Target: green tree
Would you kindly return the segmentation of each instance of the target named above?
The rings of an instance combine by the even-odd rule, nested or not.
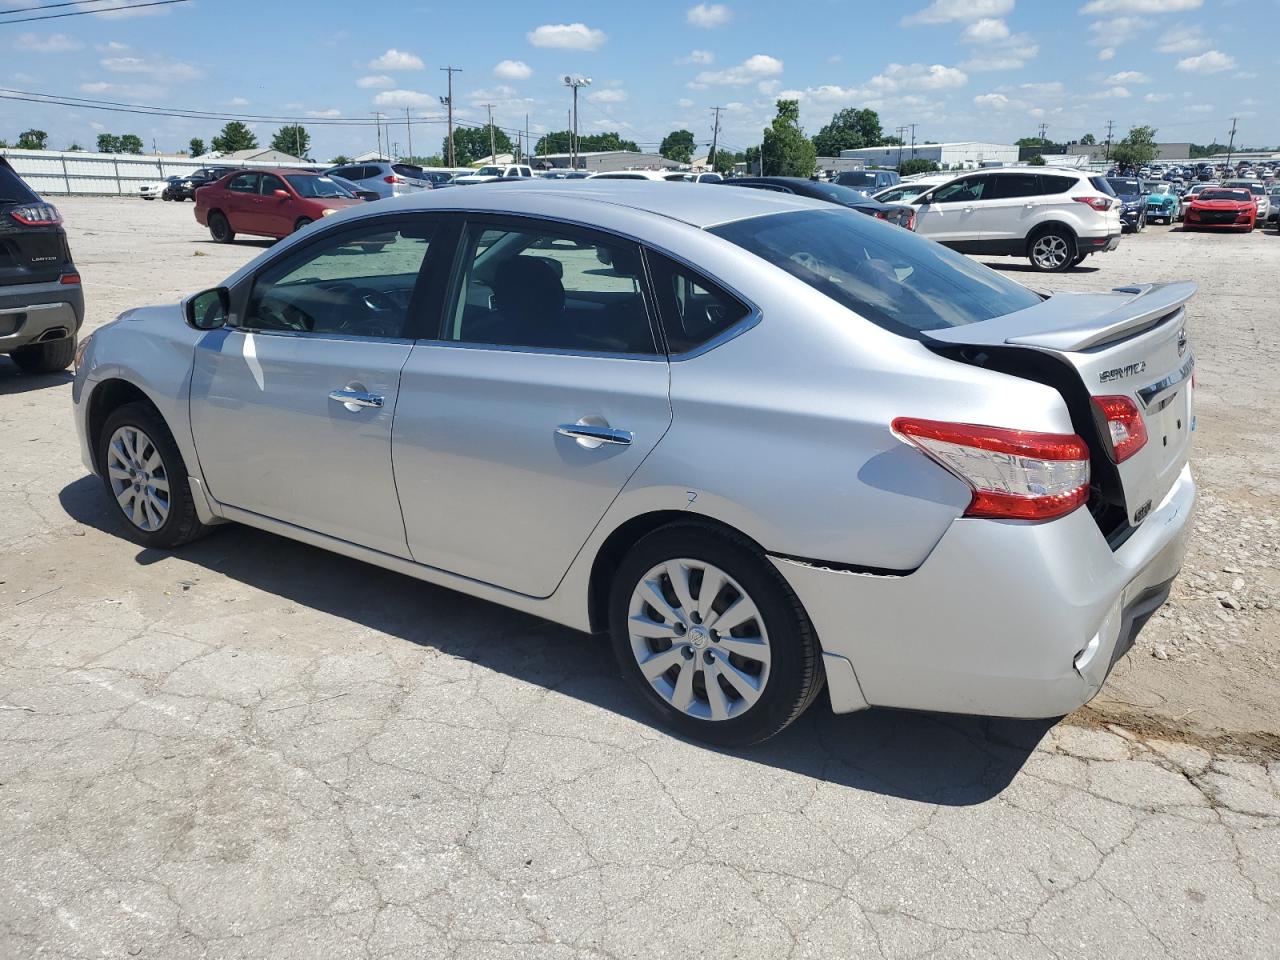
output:
[[[693,156],[696,145],[694,134],[686,129],[679,129],[671,132],[662,140],[658,152],[663,156],[678,163],[689,163]]]
[[[834,114],[831,121],[820,129],[813,139],[818,156],[837,157],[841,150],[862,148],[883,143],[883,133],[878,113],[871,109],[846,108]]]
[[[143,142],[139,136],[135,134],[125,134],[120,137],[118,142],[119,148],[119,152],[127,154],[141,155],[144,151],[144,147]]]
[[[747,166],[747,173],[750,175],[760,175],[760,170],[761,152],[760,147],[754,146],[747,148],[743,155],[743,160]]]
[[[1229,146],[1226,144],[1214,142],[1206,145],[1191,144],[1189,154],[1189,159],[1198,159],[1228,152]]]
[[[343,154],[340,154],[330,159],[329,163],[334,166],[346,165],[352,163],[351,158]]]
[[[44,131],[33,128],[20,133],[16,146],[17,149],[38,150],[42,150],[47,149],[48,134]]]
[[[1015,144],[1020,147],[1049,147],[1050,141],[1041,137],[1024,137],[1015,141]]]
[[[308,157],[310,146],[310,135],[302,125],[298,124],[282,126],[275,134],[270,145],[273,150],[289,154],[302,159]]]
[[[401,162],[408,164],[426,167],[439,167],[443,165],[440,155],[424,156],[419,156],[415,155],[402,157]],[[344,159],[342,162],[350,162]],[[340,162],[335,160],[334,163]]]
[[[1080,139],[1079,143],[1083,145],[1096,145],[1097,142],[1095,136],[1091,133],[1085,133]]]
[[[933,160],[922,158],[910,158],[904,160],[898,167],[898,171],[901,176],[908,176],[923,173],[935,172],[939,169],[938,164]]]
[[[243,123],[239,121],[230,121],[223,127],[221,133],[212,139],[212,146],[214,150],[227,154],[242,150],[258,148],[258,141],[253,132]]]
[[[204,139],[198,138],[193,138],[189,141],[188,150],[190,157],[202,156],[206,151]]]
[[[771,124],[763,133],[764,176],[788,176],[811,177],[816,170],[817,154],[813,142],[806,137],[799,123],[799,100],[777,100],[777,113]]]
[[[625,140],[616,132],[611,131],[595,134],[579,135],[579,152],[618,151],[616,150],[639,152],[639,146],[633,141]],[[546,153],[569,153],[571,148],[571,131],[565,130],[550,132],[544,135],[536,142],[533,153],[539,155]]]
[[[713,164],[713,169],[718,173],[725,175],[731,173],[736,164],[745,162],[745,154],[741,152],[735,153],[722,149],[717,151]]]
[[[114,134],[106,133],[98,133],[96,141],[97,152],[104,153],[116,153],[120,152],[120,138]]]
[[[1046,161],[1043,156],[1036,154],[1029,158],[1027,162],[1031,165],[1041,166],[1046,165]]]
[[[1130,129],[1126,137],[1112,147],[1110,155],[1112,161],[1123,166],[1139,167],[1147,164],[1156,158],[1158,151],[1155,141],[1156,128],[1148,126],[1138,126]]]
[[[77,142],[73,142],[66,147],[66,152],[83,152],[84,148]]]
[[[454,145],[457,166],[466,166],[490,155],[490,136],[488,125],[476,127],[463,127],[454,129]],[[509,153],[513,151],[514,145],[504,130],[495,127],[493,141],[496,153]],[[448,141],[446,137],[442,144],[443,155],[448,156]]]

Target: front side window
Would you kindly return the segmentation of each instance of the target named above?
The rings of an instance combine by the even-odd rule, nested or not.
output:
[[[388,338],[403,336],[408,319],[410,304],[427,251],[432,229],[429,223],[400,220],[390,223],[369,223],[309,245],[267,267],[256,277],[242,326],[258,331]]]
[[[940,187],[930,195],[930,203],[968,203],[983,199],[991,179],[984,177],[969,177],[946,184]]]
[[[273,196],[275,190],[287,190],[284,183],[278,176],[270,174],[263,174],[261,178],[261,186],[260,191],[263,196]]]
[[[608,353],[653,355],[657,352],[644,291],[643,269],[638,247],[631,242],[555,225],[493,226],[471,222],[464,234],[460,272],[457,276],[444,339],[464,343],[563,350],[578,353]]]
[[[228,184],[227,189],[233,192],[244,193],[257,193],[257,187],[259,178],[257,174],[243,174],[233,178]]]
[[[886,230],[872,219],[848,210],[833,209],[829,211],[799,211],[755,217],[711,228],[710,232],[732,242],[786,272],[873,323],[901,335],[915,337],[925,331],[980,322],[1039,304],[1040,297],[1021,285],[949,249],[906,230]]]

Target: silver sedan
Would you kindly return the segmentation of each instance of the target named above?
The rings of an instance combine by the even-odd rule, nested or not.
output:
[[[626,680],[678,732],[723,744],[759,742],[790,724],[826,689],[836,712],[881,706],[1027,717],[1059,716],[1090,699],[1168,591],[1182,559],[1195,490],[1188,466],[1193,363],[1183,318],[1191,284],[1137,285],[1106,293],[1045,297],[913,233],[828,204],[763,191],[598,180],[517,184],[503,190],[430,192],[348,209],[272,247],[225,281],[176,305],[133,309],[82,343],[73,393],[84,464],[100,478],[128,536],[150,547],[173,548],[231,520],[589,631],[609,634]]]

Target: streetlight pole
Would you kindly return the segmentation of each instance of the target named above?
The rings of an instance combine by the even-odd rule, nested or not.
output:
[[[571,167],[577,170],[578,152],[577,148],[578,140],[577,132],[578,128],[578,92],[580,87],[589,86],[592,82],[591,77],[576,77],[566,74],[563,78],[564,84],[572,89],[573,101],[571,127],[570,158]]]
[[[448,66],[440,69],[448,74],[448,88],[446,97],[440,98],[443,105],[447,106],[448,116],[448,163],[450,167],[456,166],[456,156],[454,144],[453,121],[452,77],[454,73],[462,72],[461,68],[455,68]]]

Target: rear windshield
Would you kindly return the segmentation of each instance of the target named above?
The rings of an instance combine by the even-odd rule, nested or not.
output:
[[[392,164],[392,170],[398,175],[414,179],[424,179],[424,171],[422,167],[408,164]]]
[[[290,175],[286,178],[301,198],[351,198],[354,194],[334,180],[326,176],[308,175]]]
[[[1109,182],[1113,189],[1117,195],[1134,194],[1142,192],[1142,185],[1140,181],[1136,179],[1124,178],[1109,178]]]
[[[1099,176],[1089,177],[1089,181],[1093,187],[1108,196],[1116,196],[1116,194],[1107,178]]]
[[[837,175],[837,181],[839,185],[849,187],[874,186],[878,183],[876,171],[854,171],[852,172],[842,172]]]
[[[33,192],[8,164],[6,160],[0,159],[0,203],[27,203],[39,201],[39,196]]]
[[[848,210],[832,209],[828,211],[799,211],[751,218],[711,228],[710,232],[748,250],[886,330],[918,339],[920,332],[984,321],[1036,305],[1042,300],[1025,287],[956,252],[907,231]]]

